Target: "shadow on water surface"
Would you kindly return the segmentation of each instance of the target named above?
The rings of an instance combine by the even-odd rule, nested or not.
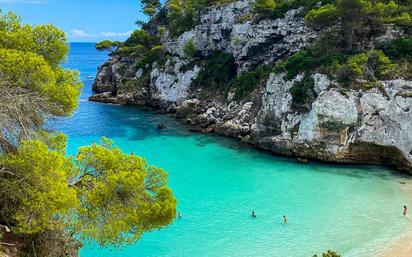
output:
[[[195,140],[197,147],[205,147],[212,144],[216,144],[224,148],[241,153],[247,153],[249,158],[253,159],[264,158],[270,158],[276,162],[290,164],[291,168],[303,165],[309,166],[313,172],[326,172],[328,173],[366,179],[371,175],[385,179],[393,179],[393,176],[405,176],[394,170],[387,172],[389,168],[371,165],[331,164],[314,161],[304,164],[296,163],[296,158],[276,155],[267,151],[261,150],[237,140],[213,134],[207,134],[196,132],[190,132],[188,126],[167,115],[157,113],[155,109],[147,107],[114,105],[97,103],[82,101],[77,112],[71,118],[60,118],[52,120],[48,123],[48,128],[60,130],[70,136],[93,136],[113,138],[126,138],[131,141],[141,141],[153,137],[165,136],[166,137],[190,137]],[[156,127],[160,124],[164,124],[166,128],[160,130]]]

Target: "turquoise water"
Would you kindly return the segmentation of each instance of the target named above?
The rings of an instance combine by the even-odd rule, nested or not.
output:
[[[69,135],[69,154],[75,154],[77,147],[97,141],[102,136],[110,137],[123,151],[136,153],[147,158],[150,163],[163,168],[169,173],[170,183],[178,200],[178,211],[183,212],[183,218],[175,220],[172,225],[164,229],[145,234],[137,244],[120,249],[102,249],[94,245],[86,245],[81,251],[81,257],[147,257],[172,256],[176,257],[237,256],[268,256],[291,257],[310,256],[327,249],[335,249],[345,256],[372,256],[392,238],[401,234],[406,227],[406,220],[402,219],[401,206],[407,201],[399,187],[399,177],[386,169],[372,166],[341,166],[312,163],[306,165],[297,163],[293,160],[272,155],[249,147],[227,138],[187,132],[185,127],[167,116],[155,114],[152,110],[127,106],[104,105],[85,101],[91,92],[91,80],[84,79],[85,87],[78,111],[70,118],[51,121],[49,126],[59,129]],[[95,52],[92,44],[73,44],[67,67],[80,69],[83,78],[89,74],[94,75],[97,65],[107,58],[105,54]],[[166,123],[167,129],[159,131],[155,127],[160,123]],[[289,219],[289,225],[282,224],[282,217],[285,213]],[[257,219],[249,217],[252,210],[256,211]]]

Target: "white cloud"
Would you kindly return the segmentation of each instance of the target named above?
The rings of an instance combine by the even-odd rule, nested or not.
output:
[[[74,29],[69,32],[69,36],[73,38],[91,38],[99,36],[95,34],[92,34],[88,33],[83,30],[78,29]]]
[[[132,31],[127,31],[123,32],[103,32],[102,31],[101,36],[106,37],[127,37],[131,35]]]
[[[117,32],[102,32],[98,34],[89,33],[83,30],[79,29],[72,29],[74,30],[70,30],[68,34],[70,38],[77,39],[83,39],[100,37],[105,38],[112,38],[129,37],[132,32],[133,31]]]
[[[0,3],[9,4],[46,4],[48,3],[47,0],[0,0]]]

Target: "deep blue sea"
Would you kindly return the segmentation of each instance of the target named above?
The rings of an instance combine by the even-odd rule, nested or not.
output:
[[[408,224],[401,214],[403,204],[408,202],[398,182],[405,179],[384,168],[372,166],[341,166],[316,163],[298,164],[293,160],[262,152],[231,139],[215,136],[188,132],[185,126],[164,115],[155,114],[152,110],[137,107],[109,105],[87,102],[93,80],[87,77],[96,75],[97,66],[107,60],[107,55],[96,51],[93,44],[73,43],[66,67],[80,70],[84,85],[84,89],[78,110],[72,117],[50,121],[49,126],[62,131],[69,136],[69,154],[75,154],[79,146],[96,142],[103,136],[109,137],[125,152],[134,152],[146,158],[150,163],[163,168],[169,173],[170,184],[178,200],[178,211],[183,212],[183,218],[175,220],[169,227],[146,234],[138,243],[120,249],[102,248],[95,245],[85,245],[81,252],[81,257],[207,257],[250,257],[295,257],[312,256],[328,249],[336,250],[346,257],[353,256],[365,257],[374,256],[393,238],[403,233]],[[167,124],[167,129],[159,131],[155,128],[160,123]],[[289,225],[282,224],[282,215],[288,215]],[[249,217],[252,210],[256,210],[257,218]]]

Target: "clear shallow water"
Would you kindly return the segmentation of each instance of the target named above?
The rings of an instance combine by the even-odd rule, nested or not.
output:
[[[399,187],[399,178],[386,169],[372,166],[339,166],[314,163],[306,165],[298,164],[293,160],[276,156],[248,147],[233,140],[215,136],[187,133],[184,126],[173,119],[141,108],[98,104],[85,101],[91,92],[91,80],[85,80],[85,87],[79,109],[71,118],[51,121],[50,126],[69,134],[69,153],[74,155],[79,146],[98,141],[101,136],[109,137],[122,149],[127,152],[133,151],[147,158],[150,163],[163,168],[169,173],[170,183],[178,200],[178,209],[184,216],[167,228],[147,234],[137,244],[121,249],[102,249],[93,245],[86,245],[81,251],[81,257],[146,257],[172,256],[176,257],[235,256],[267,256],[292,257],[309,256],[327,249],[335,249],[345,256],[374,256],[377,249],[404,231],[408,222],[401,217],[401,206],[407,201]],[[89,74],[94,75],[97,66],[107,58],[105,54],[95,52],[92,44],[73,44],[67,67],[80,69],[83,78]],[[159,123],[166,123],[167,129],[159,132],[156,128]],[[289,217],[289,225],[281,224],[284,213]],[[249,218],[252,210],[256,211],[257,219]]]

